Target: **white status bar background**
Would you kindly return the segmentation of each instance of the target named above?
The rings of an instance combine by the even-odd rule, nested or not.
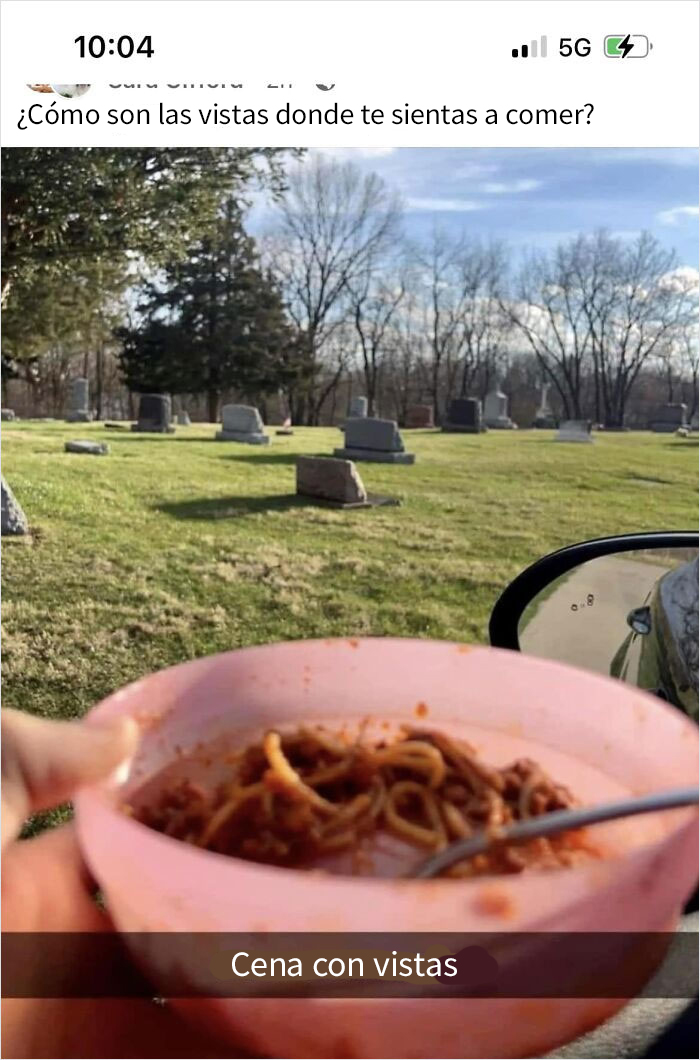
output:
[[[38,145],[130,144],[392,146],[697,146],[699,141],[698,6],[695,0],[558,2],[426,0],[147,0],[87,2],[4,0],[2,7],[2,141],[5,146]],[[79,58],[76,36],[152,38],[154,56]],[[54,99],[58,108],[91,108],[101,115],[96,125],[32,124],[18,128],[22,110]],[[273,118],[288,103],[294,109],[349,107],[355,114],[353,125],[284,125]],[[477,124],[391,124],[391,111],[420,108],[476,109]],[[505,112],[542,108],[589,108],[590,124],[508,124]],[[606,34],[645,35],[653,45],[646,58],[610,59],[603,53]],[[267,109],[268,124],[205,124],[196,113],[214,107]],[[36,95],[26,86],[31,83],[91,84],[90,92],[75,101]],[[151,109],[149,125],[106,124],[109,109]],[[511,49],[547,34],[548,58],[512,59]],[[160,124],[158,106],[188,108],[196,115],[189,124]],[[588,57],[558,55],[560,38],[587,38],[592,46]],[[360,107],[381,108],[387,117],[382,125],[363,125]],[[484,124],[486,108],[498,110],[498,124]],[[316,88],[316,83],[335,85],[328,93]]]

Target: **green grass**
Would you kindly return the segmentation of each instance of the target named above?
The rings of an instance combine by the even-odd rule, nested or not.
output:
[[[198,656],[260,642],[333,635],[391,635],[486,641],[489,611],[506,582],[542,554],[580,539],[628,531],[689,528],[697,525],[697,444],[671,436],[636,433],[599,435],[594,446],[554,445],[552,432],[493,432],[478,437],[412,430],[403,436],[418,460],[414,467],[368,464],[359,467],[370,491],[399,495],[403,507],[343,512],[309,505],[293,498],[296,454],[330,454],[343,437],[335,429],[297,429],[292,438],[275,438],[267,449],[213,442],[214,425],[198,425],[167,437],[106,431],[101,425],[29,422],[3,425],[4,471],[35,531],[30,545],[4,539],[4,704],[51,717],[79,717],[98,699],[141,674]],[[112,451],[106,458],[64,454],[63,441],[79,437],[107,439]]]

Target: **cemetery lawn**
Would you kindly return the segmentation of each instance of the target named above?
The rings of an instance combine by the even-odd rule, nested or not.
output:
[[[341,512],[294,498],[296,454],[330,455],[343,441],[338,429],[297,428],[293,437],[274,437],[267,448],[213,442],[214,425],[180,428],[170,437],[105,430],[104,426],[35,421],[3,424],[3,469],[34,530],[30,541],[3,539],[3,704],[52,718],[77,718],[104,695],[150,671],[212,652],[278,640],[349,635],[390,635],[486,642],[489,610],[508,581],[543,553],[584,538],[641,530],[688,529],[697,526],[697,441],[646,433],[598,434],[593,446],[552,444],[553,431],[495,432],[476,437],[419,430],[402,432],[408,450],[418,454],[415,466],[357,465],[369,491],[399,496],[402,507]],[[65,439],[107,440],[111,455],[99,457],[63,453]]]

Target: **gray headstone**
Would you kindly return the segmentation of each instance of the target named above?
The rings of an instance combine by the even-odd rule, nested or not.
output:
[[[263,431],[263,424],[258,410],[254,407],[242,405],[229,404],[222,408],[222,426],[226,430],[252,433]]]
[[[359,417],[354,419],[346,425],[345,434],[346,446],[351,447],[372,449],[390,452],[402,452],[404,448],[396,422],[392,420]]]
[[[591,433],[591,422],[586,420],[568,420],[562,422],[559,428],[559,432],[553,441],[560,442],[593,443],[594,439]]]
[[[368,399],[364,396],[358,396],[351,399],[348,412],[348,417],[352,418],[356,417],[363,418],[367,417],[368,407]]]
[[[553,413],[549,404],[548,394],[551,384],[543,382],[541,390],[540,403],[535,415],[533,426],[540,429],[552,429],[557,427],[557,420]]]
[[[343,504],[360,504],[367,502],[367,494],[360,477],[351,460],[322,457],[298,457],[296,465],[296,493],[302,495],[337,502]]]
[[[2,421],[14,421],[16,418],[14,410],[10,409],[1,409],[1,417]]]
[[[484,403],[484,423],[488,428],[501,429],[514,429],[515,425],[508,415],[508,399],[506,394],[505,394],[497,388],[487,394]]]
[[[95,455],[105,455],[109,453],[109,447],[107,443],[84,440],[66,441],[64,448],[66,452]]]
[[[138,422],[131,427],[132,431],[156,433],[173,433],[174,429],[171,425],[171,404],[170,399],[167,395],[159,394],[141,394],[139,404]]]
[[[85,377],[78,377],[73,381],[71,403],[73,408],[77,410],[86,409],[89,407],[89,380]]]
[[[216,440],[226,440],[261,445],[269,444],[269,438],[264,432],[264,426],[259,411],[254,407],[234,404],[224,405],[222,412],[222,428],[216,435]]]
[[[680,427],[687,427],[687,406],[683,403],[667,404],[661,406],[656,409],[651,419],[650,428],[653,432],[662,433],[672,433]]]
[[[178,425],[186,427],[191,426],[191,421],[189,415],[186,411],[180,411],[177,415],[177,421]]]
[[[29,533],[28,523],[25,515],[6,481],[2,475],[1,482],[1,530],[2,536],[16,536],[25,535]]]
[[[488,393],[484,401],[484,417],[487,421],[489,418],[496,419],[507,416],[507,396],[497,388]]]
[[[504,428],[512,427],[512,422],[508,414],[508,396],[497,388],[495,388],[486,395],[484,402],[484,410],[483,414],[484,422],[487,427]]]
[[[444,431],[453,432],[478,433],[483,429],[481,403],[477,398],[458,398],[450,401],[446,423],[442,426]]]
[[[88,422],[92,420],[92,413],[89,407],[89,380],[84,377],[79,377],[73,380],[71,391],[70,409],[66,418],[68,422]]]
[[[536,415],[544,417],[551,414],[551,409],[549,403],[548,394],[551,387],[551,383],[543,383],[541,388],[540,403]]]
[[[404,446],[396,421],[390,420],[367,418],[352,418],[347,421],[345,427],[345,444],[343,448],[334,450],[334,456],[342,459],[411,464],[415,462],[415,455],[404,452]]]
[[[407,409],[406,416],[406,428],[430,428],[434,427],[434,422],[433,405],[420,404],[411,406]]]
[[[697,408],[691,418],[690,422],[690,426],[691,430],[695,431],[699,431],[699,414]]]

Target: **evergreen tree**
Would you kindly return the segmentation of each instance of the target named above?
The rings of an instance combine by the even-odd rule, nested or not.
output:
[[[222,194],[241,194],[255,182],[279,193],[284,187],[282,161],[287,151],[273,148],[117,148],[30,148],[2,150],[2,303],[4,307],[14,284],[29,281],[35,275],[58,274],[68,279],[84,265],[106,254],[113,262],[140,259],[152,266],[177,256],[193,238],[199,238],[207,225],[214,221]]]
[[[223,204],[213,232],[189,247],[183,259],[166,265],[158,282],[149,284],[139,308],[144,320],[141,327],[120,330],[122,371],[128,388],[138,391],[156,390],[173,393],[206,393],[210,421],[217,421],[222,392],[233,389],[251,398],[286,384],[296,371],[296,337],[286,317],[281,297],[271,278],[261,270],[253,238],[244,231],[240,206],[232,197]]]
[[[124,319],[126,290],[130,281],[124,262],[111,260],[105,256],[82,262],[69,278],[52,269],[21,276],[13,286],[13,294],[2,313],[3,333],[3,366],[11,370],[10,378],[19,378],[30,384],[37,393],[47,381],[47,371],[52,377],[55,404],[58,400],[57,386],[68,379],[70,363],[80,354],[82,361],[81,370],[86,376],[94,373],[92,394],[98,418],[102,415],[105,349],[113,339],[114,328]]]

